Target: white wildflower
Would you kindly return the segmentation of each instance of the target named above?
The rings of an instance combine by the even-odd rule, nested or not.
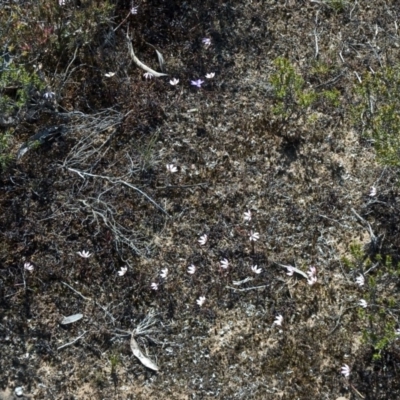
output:
[[[91,253],[87,251],[83,250],[84,251],[80,251],[76,253],[83,258],[89,258],[91,255]]]
[[[347,379],[350,375],[350,367],[346,364],[344,364],[341,369],[341,374],[345,376]]]
[[[205,233],[204,235],[202,235],[198,241],[202,246],[206,244],[208,239],[208,237]]]
[[[204,303],[206,299],[205,296],[200,296],[199,299],[196,300],[196,303],[200,306],[198,307],[202,307],[202,306]]]

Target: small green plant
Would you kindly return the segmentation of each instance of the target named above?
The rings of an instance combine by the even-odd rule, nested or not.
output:
[[[312,124],[315,120],[315,115],[313,115],[311,109],[317,109],[324,104],[336,106],[339,104],[339,100],[340,94],[338,90],[334,89],[322,91],[315,91],[312,87],[308,87],[301,75],[297,73],[294,67],[287,58],[279,57],[274,61],[275,71],[271,76],[269,81],[273,89],[274,103],[272,109],[272,113],[279,118],[282,123],[287,123],[293,121],[298,121],[301,117],[304,122],[308,122]],[[327,70],[323,69],[324,73]]]
[[[3,133],[4,132],[0,132],[0,170],[4,169],[8,166],[12,159],[12,155],[10,152],[11,145],[12,141],[12,131],[8,130]]]
[[[119,363],[120,363],[120,359],[118,354],[114,353],[110,355],[109,359],[111,367],[111,375],[113,375],[116,373],[116,369]]]
[[[400,126],[400,112],[399,108],[400,96],[400,66],[391,66],[382,69],[375,73],[368,73],[363,77],[362,82],[356,88],[356,93],[358,96],[358,104],[353,108],[352,113],[354,125],[361,130],[364,136],[372,141],[377,152],[378,160],[385,165],[400,167],[400,138],[399,134]]]
[[[398,295],[396,287],[400,282],[399,278],[400,274],[400,265],[396,265],[389,256],[385,257],[376,257],[373,261],[363,253],[360,245],[356,244],[350,247],[351,257],[343,259],[345,266],[358,274],[356,282],[360,287],[361,291],[357,310],[359,319],[365,323],[362,332],[363,343],[371,347],[373,351],[373,360],[379,360],[383,352],[389,349],[391,345],[397,337],[396,326],[399,316],[396,305],[398,302]]]
[[[342,12],[346,9],[345,8],[349,2],[348,0],[326,0],[323,2],[333,9],[336,13]]]
[[[284,120],[288,120],[294,116],[299,111],[303,110],[311,105],[316,100],[316,94],[312,91],[305,90],[305,84],[303,79],[300,75],[296,73],[295,69],[288,59],[280,57],[273,62],[276,69],[275,73],[271,75],[270,82],[274,90],[275,104],[273,107],[273,114],[280,116]]]

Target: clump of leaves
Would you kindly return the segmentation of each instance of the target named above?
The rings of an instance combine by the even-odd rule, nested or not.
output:
[[[5,133],[0,132],[0,170],[2,170],[8,166],[12,159],[12,156],[10,152],[10,149],[12,141],[12,132],[8,129]]]
[[[41,80],[35,71],[31,72],[22,64],[17,64],[13,62],[6,63],[3,55],[0,59],[1,70],[0,68],[0,112],[4,116],[9,116],[17,112],[26,107],[31,100],[35,93],[42,91],[45,87],[45,83]]]
[[[315,113],[323,104],[327,103],[337,107],[339,100],[339,93],[336,89],[320,91],[317,91],[307,84],[301,75],[295,71],[295,67],[291,64],[289,60],[283,57],[279,57],[273,61],[275,72],[270,76],[269,81],[272,87],[273,99],[272,114],[277,117],[281,124],[286,124],[300,121],[304,124],[306,123],[313,124],[318,117]]]
[[[400,66],[391,66],[383,68],[375,73],[368,72],[363,78],[361,83],[356,88],[356,93],[359,97],[359,101],[352,111],[354,125],[360,129],[365,137],[371,140],[375,147],[379,161],[384,165],[395,166],[400,166],[400,138],[399,134],[400,124],[400,113],[398,105],[400,100]]]
[[[352,257],[343,259],[345,265],[359,276],[365,277],[365,280],[356,279],[356,283],[360,286],[361,291],[360,296],[365,305],[358,308],[358,316],[364,323],[364,328],[362,332],[363,342],[373,349],[373,359],[377,360],[381,358],[383,352],[390,348],[397,336],[396,326],[399,322],[400,313],[396,305],[399,300],[399,296],[397,288],[400,283],[400,265],[394,263],[389,256],[384,257],[376,256],[373,262],[369,257],[365,257],[360,245],[352,245],[350,249]]]

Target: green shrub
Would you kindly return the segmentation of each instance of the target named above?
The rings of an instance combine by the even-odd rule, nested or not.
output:
[[[279,57],[273,61],[275,71],[270,77],[269,82],[272,86],[273,98],[272,114],[278,118],[281,123],[289,123],[302,119],[303,123],[313,123],[315,119],[313,112],[318,110],[324,105],[329,107],[338,105],[340,95],[339,91],[335,89],[320,91],[315,91],[312,87],[308,87],[301,75],[297,73],[294,67],[287,58]]]
[[[400,101],[400,66],[394,66],[392,67],[386,67],[375,73],[368,73],[363,77],[362,82],[356,88],[356,93],[358,96],[358,103],[352,111],[354,125],[360,129],[365,137],[373,142],[377,153],[378,159],[382,164],[396,167],[400,166],[400,111],[399,107]]]
[[[360,245],[352,245],[350,249],[351,253],[351,258],[344,258],[343,261],[346,267],[353,271],[357,275],[362,274],[365,278],[365,285],[360,288],[359,299],[354,298],[358,316],[361,322],[363,343],[373,349],[373,359],[377,360],[381,358],[383,352],[389,350],[394,341],[398,336],[396,332],[396,325],[400,315],[397,306],[399,298],[397,287],[400,283],[400,265],[394,263],[389,256],[385,257],[376,256],[373,261],[363,253]],[[362,299],[369,305],[365,308],[360,307],[357,302]]]

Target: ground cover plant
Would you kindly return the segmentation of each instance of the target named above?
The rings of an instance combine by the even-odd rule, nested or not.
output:
[[[28,398],[47,399],[199,399],[393,399],[400,396],[399,250],[398,151],[398,9],[392,2],[324,1],[199,1],[156,0],[149,2],[72,0],[0,2],[0,400],[22,393]]]

